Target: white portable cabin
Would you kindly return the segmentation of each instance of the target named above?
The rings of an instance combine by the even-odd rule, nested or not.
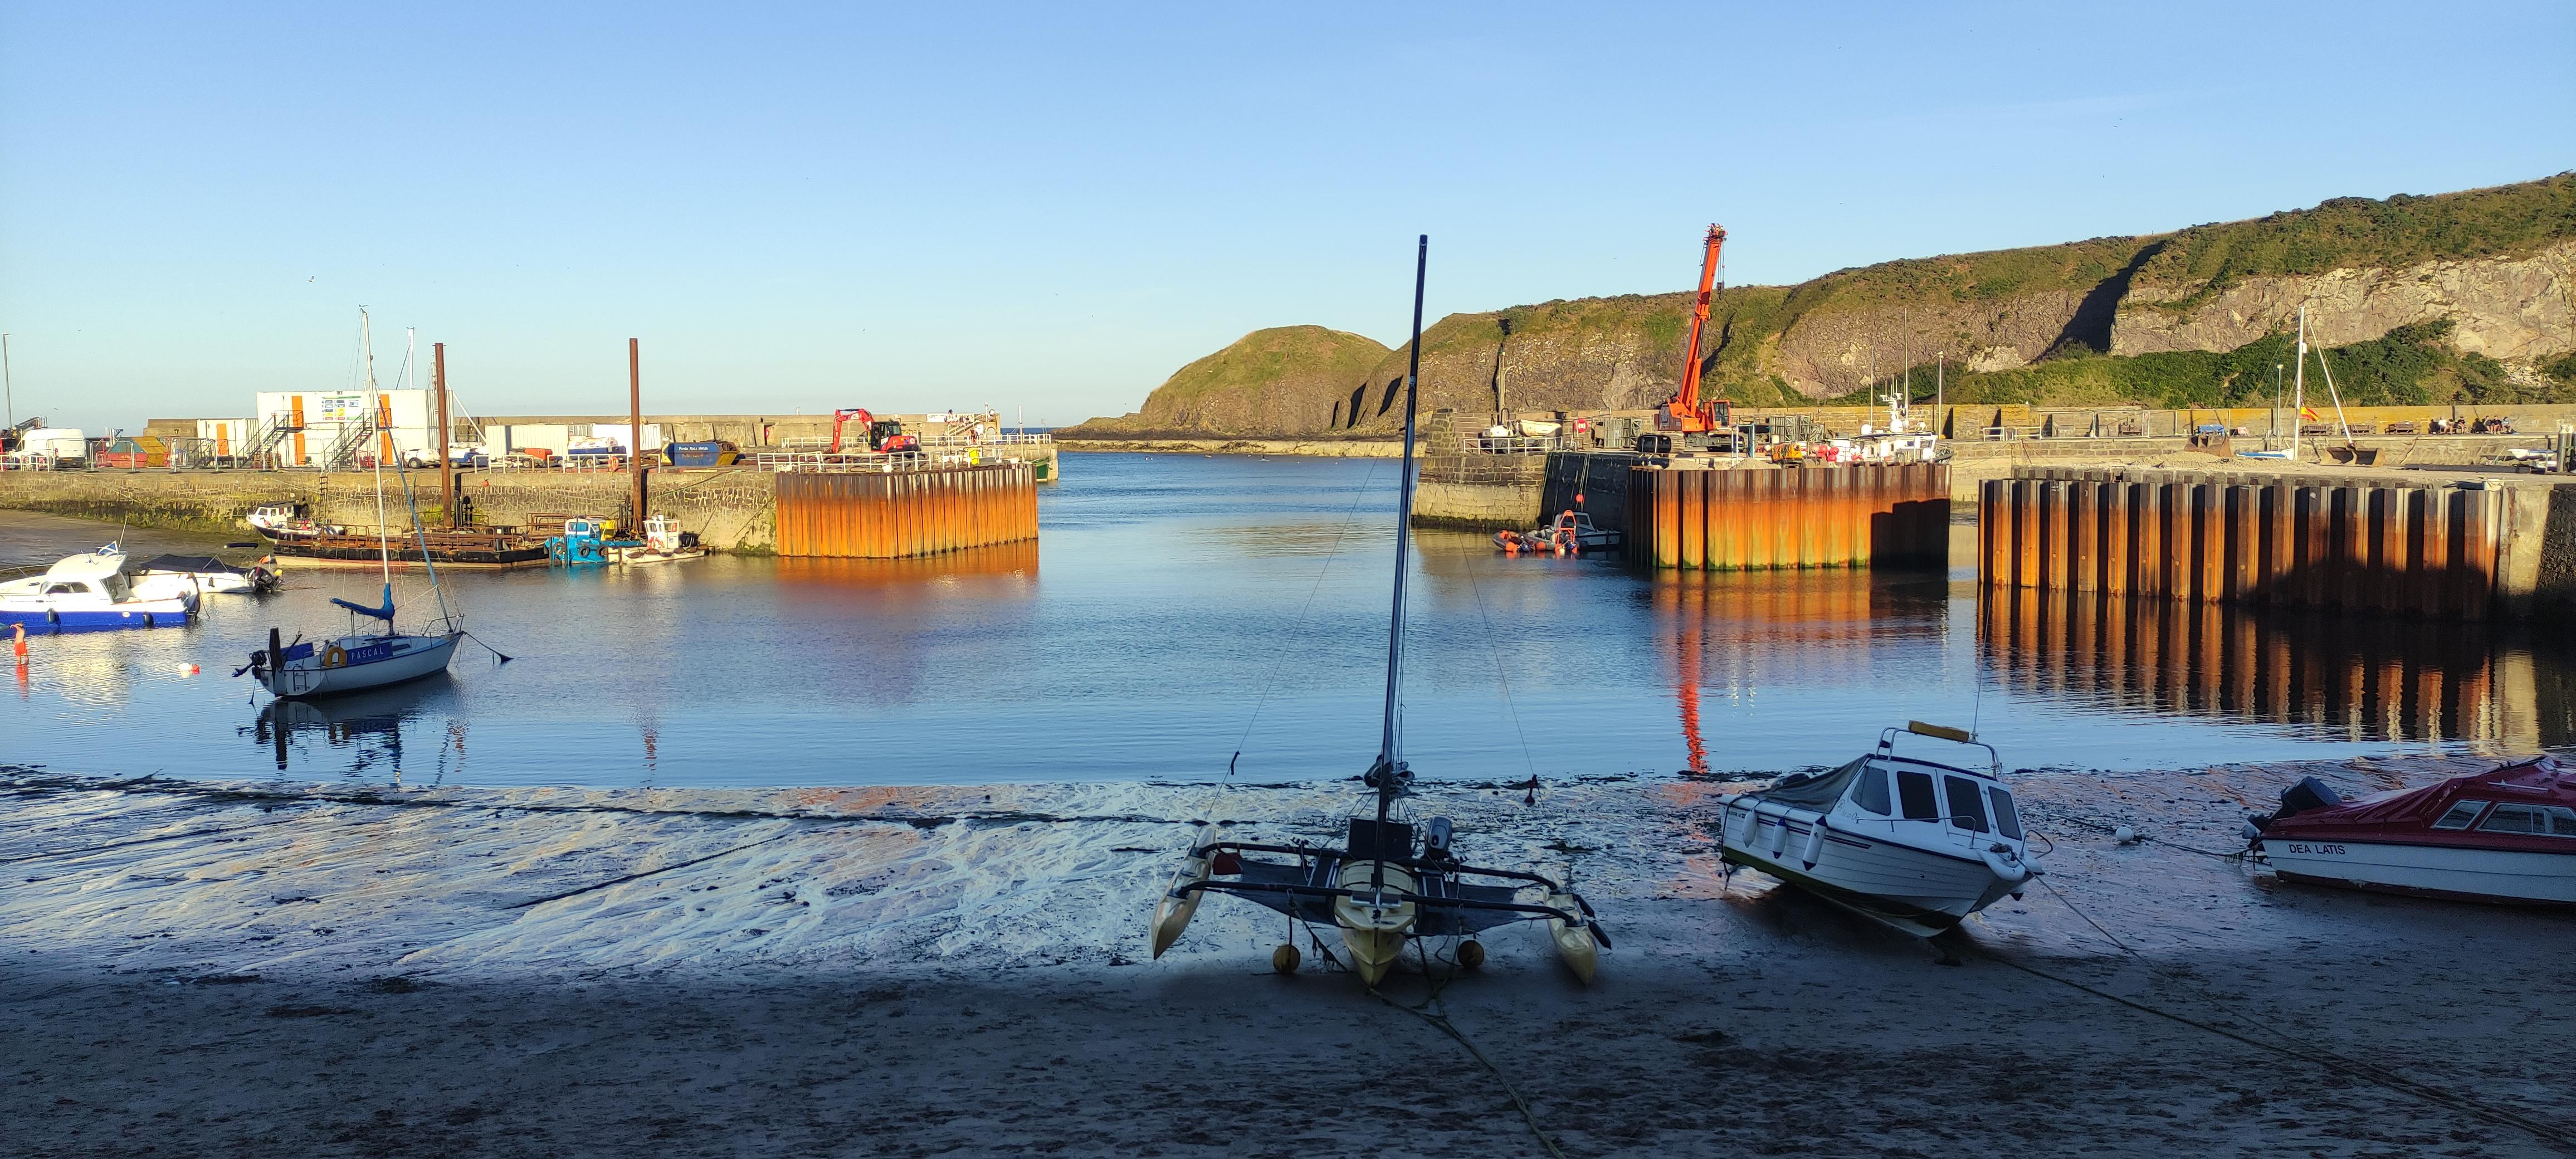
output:
[[[425,389],[344,390],[259,392],[255,395],[254,436],[283,426],[292,429],[275,447],[281,462],[296,466],[325,466],[331,453],[353,437],[368,440],[361,453],[372,457],[389,446],[394,458],[413,457],[435,461],[436,432],[431,392]],[[383,411],[390,411],[390,422],[371,438],[366,433]]]

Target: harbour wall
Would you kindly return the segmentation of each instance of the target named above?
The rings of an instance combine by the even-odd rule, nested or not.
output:
[[[1750,464],[1727,469],[1650,465],[1632,466],[1624,500],[1628,558],[1656,568],[1695,570],[1755,570],[1792,568],[1937,567],[1947,564],[1949,501],[1948,467],[1936,463],[1785,469]],[[1697,460],[1703,463],[1747,463],[1743,460]]]
[[[2076,601],[2107,599],[2325,609],[2442,620],[2576,612],[2576,486],[2542,477],[2463,477],[2417,472],[2180,471],[2022,467],[2009,478],[1983,481],[1977,553],[1980,581],[1990,593],[2034,590]]]
[[[1038,534],[1035,464],[1009,463],[885,473],[802,473],[776,474],[776,552],[782,556],[884,559],[903,558],[1034,540]]]
[[[0,471],[0,507],[151,527],[247,535],[246,513],[263,504],[301,500],[323,521],[370,528],[378,524],[374,475],[348,471]],[[673,515],[712,549],[757,554],[775,550],[775,473],[741,468],[655,470],[648,478],[649,502],[654,511]],[[524,526],[540,513],[614,515],[626,499],[630,482],[625,474],[605,472],[470,471],[459,474],[460,490],[474,518],[486,524]],[[388,486],[386,517],[394,526],[408,525],[399,492]],[[434,475],[420,494],[425,519],[437,519]],[[417,473],[410,476],[417,490],[425,480]]]

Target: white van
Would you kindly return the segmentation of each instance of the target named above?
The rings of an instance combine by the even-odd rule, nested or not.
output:
[[[78,464],[86,461],[88,454],[87,439],[83,430],[75,428],[59,428],[41,427],[30,430],[23,435],[16,450],[23,454],[48,454],[58,462]]]

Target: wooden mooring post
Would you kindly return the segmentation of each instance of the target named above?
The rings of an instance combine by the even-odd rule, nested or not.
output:
[[[2481,620],[2489,614],[2498,579],[2503,491],[2486,488],[2317,479],[2266,481],[2044,468],[1980,484],[1979,580],[1987,589],[2149,597],[2187,604],[2255,604]]]

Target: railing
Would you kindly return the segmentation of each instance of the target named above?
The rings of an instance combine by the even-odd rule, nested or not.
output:
[[[0,471],[19,470],[47,471],[56,469],[57,457],[48,452],[37,451],[33,452],[14,452],[0,453]]]
[[[890,454],[867,452],[833,454],[781,451],[766,451],[748,456],[749,462],[757,469],[783,473],[894,473],[940,466],[969,465],[974,461],[967,455],[900,452]]]

